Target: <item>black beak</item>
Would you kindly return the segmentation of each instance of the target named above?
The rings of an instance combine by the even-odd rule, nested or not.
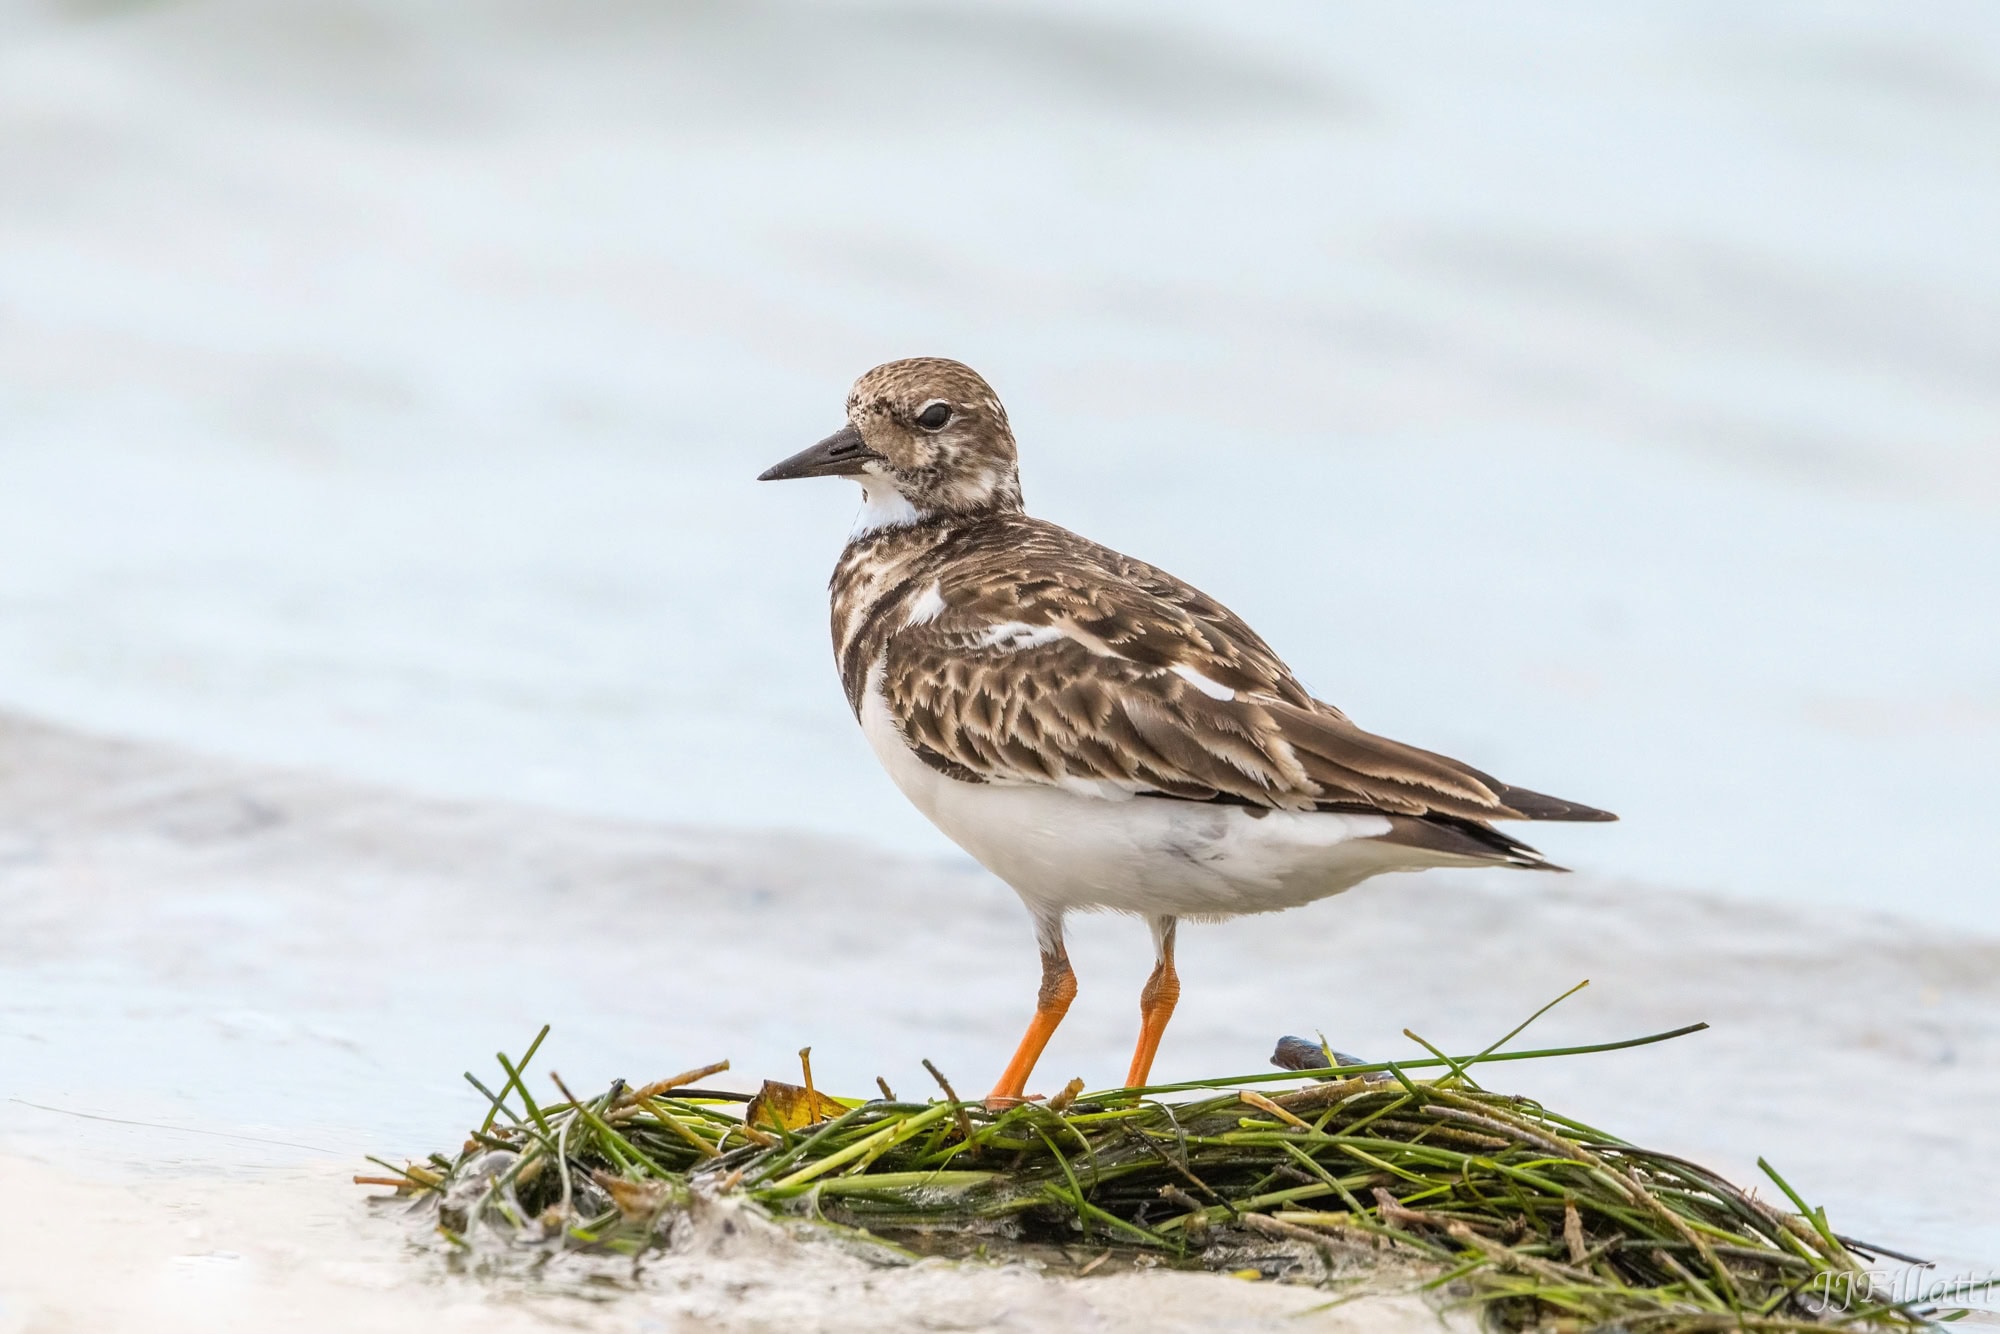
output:
[[[859,433],[851,424],[814,445],[769,468],[758,477],[760,481],[784,480],[828,476],[852,476],[861,474],[866,464],[882,457],[865,446]]]

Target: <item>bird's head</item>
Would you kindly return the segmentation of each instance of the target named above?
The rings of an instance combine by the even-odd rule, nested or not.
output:
[[[760,481],[841,475],[856,479],[864,489],[864,526],[886,526],[939,516],[968,516],[1021,510],[1015,443],[1005,412],[992,388],[968,366],[945,358],[912,358],[879,365],[857,379],[847,399],[847,424],[840,430],[761,474]]]

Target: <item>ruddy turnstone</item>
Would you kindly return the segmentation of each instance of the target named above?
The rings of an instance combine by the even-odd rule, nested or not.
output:
[[[843,428],[762,474],[761,481],[842,475],[860,482],[864,504],[831,580],[832,637],[846,697],[877,757],[905,796],[950,838],[1017,892],[1035,919],[1043,976],[1033,1020],[989,1097],[997,1106],[1021,1099],[1028,1076],[1077,991],[1062,928],[1069,909],[1109,909],[1142,916],[1151,924],[1157,962],[1141,994],[1142,1025],[1126,1084],[1144,1085],[1180,991],[1174,961],[1176,923],[1290,908],[1341,892],[1378,873],[1448,866],[1555,868],[1533,849],[1492,827],[1491,820],[1611,821],[1612,814],[1509,785],[1455,760],[1368,733],[1305,689],[1262,638],[1227,608],[1174,576],[1024,513],[1014,436],[994,390],[965,364],[919,357],[875,367],[852,386]]]

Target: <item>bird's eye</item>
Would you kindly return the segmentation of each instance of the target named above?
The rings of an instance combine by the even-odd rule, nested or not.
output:
[[[917,424],[925,430],[934,432],[943,428],[951,418],[952,412],[950,405],[942,401],[933,401],[925,406],[915,419]]]

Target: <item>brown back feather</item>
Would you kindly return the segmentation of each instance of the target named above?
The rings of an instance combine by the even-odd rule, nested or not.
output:
[[[1334,707],[1313,699],[1266,643],[1229,609],[1165,572],[1021,513],[880,531],[851,545],[834,577],[834,625],[837,655],[851,704],[859,711],[867,681],[879,664],[884,698],[908,741],[927,762],[957,778],[1009,783],[1108,784],[1128,791],[1285,809],[1359,809],[1478,822],[1495,819],[1608,819],[1605,813],[1515,788],[1454,760],[1362,731]],[[913,616],[934,586],[944,609],[928,619]],[[1192,673],[1232,698],[1219,698],[1183,673]],[[1003,634],[1009,625],[1042,635]]]

